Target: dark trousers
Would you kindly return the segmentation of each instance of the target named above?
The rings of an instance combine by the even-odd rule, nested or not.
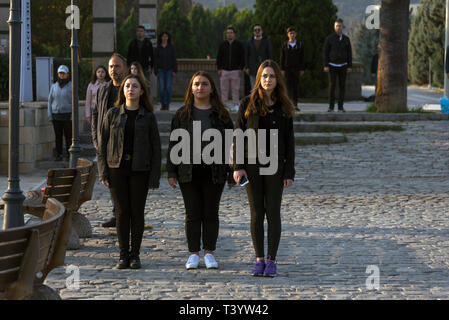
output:
[[[131,171],[131,161],[122,161],[120,168],[109,168],[110,178],[110,191],[114,203],[116,218],[116,226],[120,250],[120,256],[125,258],[128,253],[130,246],[130,232],[131,234],[131,247],[130,256],[135,257],[139,255],[144,229],[144,212],[148,191],[149,171]]]
[[[56,151],[58,156],[62,156],[63,154],[63,136],[65,136],[66,145],[66,149],[67,153],[71,145],[72,133],[72,121],[70,120],[52,120],[55,136]]]
[[[280,214],[283,189],[283,166],[280,162],[277,173],[273,175],[260,175],[258,165],[247,165],[246,171],[248,175],[249,182],[246,186],[246,189],[250,206],[251,218],[250,224],[252,240],[256,255],[256,257],[264,257],[264,221],[266,216],[268,224],[268,255],[270,259],[275,260],[281,236],[281,216]]]
[[[292,71],[286,70],[285,72],[285,76],[288,94],[290,99],[295,107],[297,106],[299,95],[299,72],[297,71]]]
[[[215,251],[218,237],[219,227],[219,205],[224,186],[224,183],[214,184],[211,175],[211,167],[207,165],[193,165],[192,177],[192,181],[187,183],[179,183],[183,197],[186,211],[185,224],[185,231],[187,239],[189,252],[199,252],[201,247],[201,238],[203,245],[203,250]]]
[[[335,102],[335,91],[337,79],[339,84],[339,91],[338,108],[343,109],[344,100],[345,96],[345,86],[347,71],[347,67],[345,66],[341,67],[337,67],[329,66],[329,108],[333,109]]]

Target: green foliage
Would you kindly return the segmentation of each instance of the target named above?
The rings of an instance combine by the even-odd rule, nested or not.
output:
[[[352,44],[353,54],[353,60],[362,63],[364,66],[364,73],[363,77],[362,82],[366,84],[373,84],[374,80],[371,75],[371,63],[373,55],[376,53],[379,40],[379,31],[375,29],[371,30],[367,29],[364,23],[359,23],[355,28],[351,38]]]
[[[197,57],[197,52],[194,40],[191,23],[187,17],[180,11],[179,0],[171,0],[170,2],[166,3],[160,13],[158,21],[158,32],[167,31],[172,35],[172,42],[176,47],[177,55],[179,58],[186,57]]]
[[[435,85],[444,86],[444,50],[445,28],[445,0],[423,0],[412,22],[408,49],[409,57],[409,77],[412,83],[419,84],[423,84],[428,83],[429,60],[430,60],[431,68],[434,74],[433,80]]]
[[[264,30],[264,34],[272,43],[274,60],[279,61],[281,44],[287,40],[286,29],[290,26],[295,26],[297,31],[297,38],[301,40],[305,45],[306,72],[301,79],[300,84],[300,96],[309,96],[328,86],[327,76],[323,71],[323,46],[326,37],[333,32],[333,23],[336,18],[337,9],[331,0],[299,1],[300,0],[256,0],[255,11],[255,22],[261,24]]]
[[[130,43],[135,37],[136,32],[136,28],[138,25],[138,18],[134,8],[131,9],[127,18],[117,26],[117,52],[121,54],[126,57],[127,56],[128,48]]]

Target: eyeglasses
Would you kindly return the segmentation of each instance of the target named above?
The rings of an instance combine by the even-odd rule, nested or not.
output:
[[[256,28],[255,30],[254,28],[254,32],[259,32],[262,30],[260,28]]]

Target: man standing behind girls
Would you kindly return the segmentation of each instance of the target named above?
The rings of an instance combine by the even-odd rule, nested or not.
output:
[[[268,59],[272,59],[272,48],[269,40],[263,37],[263,30],[261,25],[255,24],[253,28],[254,37],[248,40],[246,44],[245,51],[245,73],[250,76],[251,88],[253,88],[255,83],[256,74],[258,69],[262,62]]]
[[[96,68],[92,75],[91,80],[87,88],[86,97],[86,101],[85,112],[86,120],[90,126],[91,124],[92,111],[96,102],[96,98],[98,90],[101,86],[103,86],[110,81],[110,78],[105,67],[101,65]]]
[[[117,99],[120,86],[127,73],[127,66],[126,59],[121,55],[117,53],[114,53],[109,60],[109,74],[112,80],[98,90],[97,95],[97,100],[92,111],[92,138],[94,147],[99,151],[99,137],[101,133],[102,124],[108,110],[113,107],[115,102]],[[113,217],[101,225],[104,227],[115,227],[116,225],[115,208],[113,208]]]
[[[158,77],[160,94],[161,110],[168,110],[171,102],[172,92],[172,85],[173,79],[177,72],[177,64],[176,51],[175,47],[171,43],[171,37],[168,32],[164,31],[158,36],[158,40],[154,58],[155,58],[155,75]]]
[[[229,89],[231,86],[232,94],[232,107],[238,109],[239,99],[240,81],[245,62],[244,57],[245,53],[244,48],[242,43],[235,39],[235,29],[229,26],[226,30],[226,40],[220,44],[217,56],[217,66],[218,74],[220,78],[221,96],[224,103],[228,102]]]
[[[301,77],[304,73],[305,68],[304,51],[304,46],[302,42],[296,38],[296,31],[294,27],[289,27],[287,30],[288,41],[284,43],[281,49],[280,60],[280,66],[283,74],[286,80],[288,94],[294,106],[296,111],[300,111],[298,106],[299,88],[300,75]]]
[[[245,164],[233,164],[235,183],[239,183],[245,175],[250,182],[246,185],[247,196],[249,201],[251,217],[250,225],[252,238],[256,256],[256,262],[252,272],[252,276],[264,276],[273,277],[277,275],[276,256],[281,236],[281,217],[280,212],[283,189],[291,186],[295,175],[294,163],[295,155],[295,146],[293,124],[294,108],[287,94],[283,77],[279,67],[273,60],[267,60],[262,63],[258,70],[254,88],[250,96],[242,99],[235,124],[235,129],[240,129],[244,131],[248,129],[259,130],[263,129],[267,130],[266,152],[269,157],[270,143],[277,143],[270,140],[270,129],[278,129],[278,171],[272,175],[261,175],[259,161],[255,164],[248,164],[248,140],[245,138]],[[264,221],[266,215],[268,226],[268,247],[267,260],[264,259]],[[236,152],[234,148],[234,159],[236,159]]]
[[[148,190],[158,188],[161,171],[161,146],[158,128],[153,106],[150,100],[145,80],[139,76],[133,75],[128,75],[121,84],[116,106],[108,111],[102,125],[100,137],[98,160],[99,176],[102,183],[109,188],[116,210],[117,222],[116,224],[120,250],[120,259],[116,266],[117,269],[139,269],[141,265],[139,254],[144,230],[144,212]],[[131,247],[130,244],[130,232],[131,234]]]
[[[227,180],[230,189],[234,184],[230,167],[225,163],[225,159],[229,154],[229,150],[225,150],[223,142],[222,162],[218,163],[206,164],[201,159],[201,164],[193,164],[193,122],[198,120],[201,124],[201,133],[210,128],[219,130],[224,141],[225,129],[232,129],[233,125],[230,115],[220,98],[212,78],[208,73],[200,71],[192,76],[185,97],[184,105],[175,114],[171,123],[171,131],[181,128],[188,131],[190,138],[190,162],[175,165],[171,158],[171,150],[177,141],[170,141],[167,156],[168,183],[175,189],[178,182],[183,196],[186,211],[185,224],[185,229],[190,255],[186,264],[186,269],[196,269],[199,265],[199,254],[201,247],[201,239],[205,253],[204,260],[207,269],[218,268],[218,264],[213,256],[216,246],[219,229],[219,205],[224,186]]]

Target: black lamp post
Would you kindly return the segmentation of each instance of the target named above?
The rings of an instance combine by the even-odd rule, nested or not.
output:
[[[9,26],[9,125],[9,137],[8,188],[2,198],[5,204],[4,209],[3,229],[18,227],[24,225],[24,221],[23,202],[25,198],[20,188],[19,169],[19,108],[20,86],[21,42],[21,0],[10,0],[10,14],[8,22]]]
[[[70,167],[75,169],[81,150],[79,142],[79,112],[78,89],[78,47],[79,49],[77,30],[77,23],[72,19],[71,30],[71,58],[72,80],[72,144],[69,150],[70,154]],[[72,15],[73,19],[77,19],[78,18],[74,13],[75,8],[77,8],[77,0],[71,0]]]

